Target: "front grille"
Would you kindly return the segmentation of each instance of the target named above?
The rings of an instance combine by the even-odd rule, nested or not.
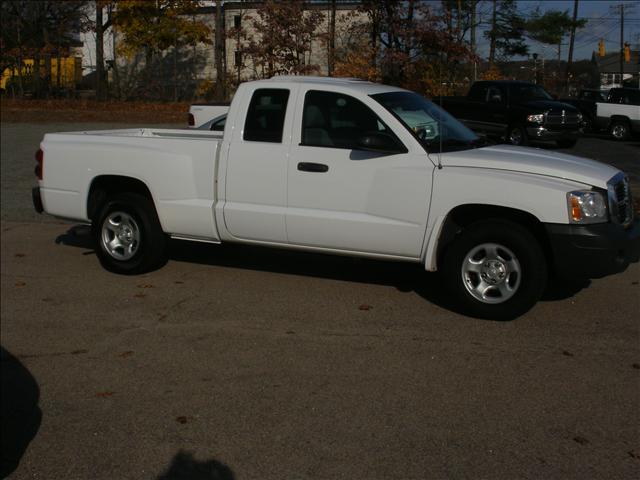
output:
[[[563,110],[561,111],[550,111],[545,114],[545,125],[547,126],[578,125],[578,114],[574,112],[570,111]]]
[[[618,223],[625,225],[628,225],[633,220],[633,205],[630,187],[628,178],[622,174],[619,174],[609,181],[609,199],[611,210],[612,219]]]

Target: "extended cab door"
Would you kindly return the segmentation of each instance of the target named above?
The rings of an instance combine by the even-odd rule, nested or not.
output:
[[[377,108],[380,116],[373,111],[375,101],[370,100],[371,107],[358,99],[343,93],[300,88],[299,103],[304,102],[303,108],[296,113],[289,164],[288,183],[288,208],[286,222],[289,244],[415,258],[419,258],[425,234],[433,168],[424,150],[409,149],[387,125],[392,123],[400,129],[400,123],[381,107]],[[380,135],[395,143],[395,149],[386,153],[366,151],[359,147],[359,139],[366,134]]]
[[[507,115],[507,97],[506,93],[500,86],[486,82],[476,82],[472,86],[468,96],[468,106],[469,110],[464,118],[461,118],[467,126],[473,130],[487,134],[493,135],[497,134],[502,135],[508,122]]]
[[[287,160],[293,112],[293,93],[290,88],[259,88],[264,85],[258,84],[257,87],[245,93],[236,125],[224,127],[233,128],[226,167],[225,202],[223,212],[226,228],[235,238],[280,243],[286,243],[285,215],[286,211],[287,179]]]

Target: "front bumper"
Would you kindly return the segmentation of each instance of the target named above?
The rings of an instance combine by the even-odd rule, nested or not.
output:
[[[599,278],[624,271],[630,263],[638,262],[640,257],[640,218],[636,218],[632,224],[626,228],[619,224],[571,225],[545,224],[553,256],[553,264],[556,274],[564,277],[583,278]]]
[[[34,207],[37,213],[42,213],[44,210],[41,196],[39,187],[34,187],[32,190],[32,199]]]
[[[578,125],[575,129],[552,130],[546,127],[538,125],[539,126],[530,126],[526,129],[530,140],[575,140],[580,137],[580,133]]]

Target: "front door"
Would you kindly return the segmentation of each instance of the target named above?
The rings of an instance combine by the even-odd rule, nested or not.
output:
[[[343,251],[364,252],[414,258],[419,258],[425,234],[433,167],[425,153],[411,153],[376,114],[366,105],[356,98],[340,93],[309,90],[305,94],[303,110],[296,115],[293,142],[290,154],[288,178],[288,207],[286,221],[289,244],[327,248]],[[368,133],[385,137],[398,147],[385,153],[375,153],[361,149],[359,139]],[[296,131],[300,138],[296,142]]]

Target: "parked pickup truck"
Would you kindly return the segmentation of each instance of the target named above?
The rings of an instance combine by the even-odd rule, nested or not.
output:
[[[417,94],[402,89],[361,81],[312,77],[279,77],[241,84],[231,104],[224,131],[137,129],[46,134],[37,153],[38,186],[32,191],[36,210],[92,225],[98,257],[107,269],[124,275],[145,272],[163,265],[168,237],[213,243],[234,242],[420,263],[429,271],[439,271],[460,308],[472,315],[500,319],[513,318],[530,308],[540,298],[550,273],[581,277],[598,277],[619,272],[638,259],[640,247],[640,222],[634,218],[628,178],[610,165],[562,154],[511,146],[484,147],[481,139],[451,116]]]
[[[506,140],[510,144],[523,146],[535,141],[555,141],[560,147],[565,148],[574,146],[580,135],[582,116],[576,107],[554,100],[541,86],[525,82],[513,81],[480,81],[474,83],[466,97],[444,97],[435,101],[455,117],[476,132]]]
[[[605,101],[606,94],[600,90],[596,89],[581,89],[575,97],[561,98],[560,101],[576,107],[582,116],[582,129],[585,131],[593,131],[596,127],[596,103]]]
[[[226,115],[229,109],[229,104],[225,103],[200,103],[196,104],[191,104],[188,116],[188,127],[192,128],[209,129],[202,126],[211,121],[212,119]]]
[[[615,140],[626,140],[630,138],[633,133],[640,133],[640,90],[629,88],[614,88],[609,91],[606,102],[597,102],[596,126],[600,129],[608,131]]]

